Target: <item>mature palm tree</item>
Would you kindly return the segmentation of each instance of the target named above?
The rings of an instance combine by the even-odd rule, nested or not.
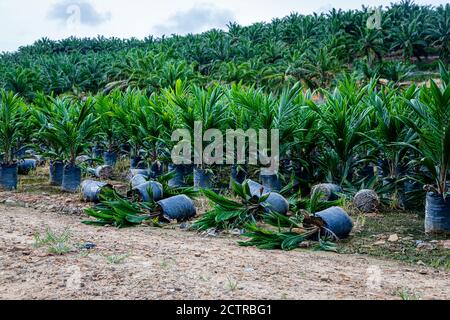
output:
[[[420,55],[424,53],[424,48],[428,45],[423,34],[423,23],[420,21],[424,18],[421,16],[419,16],[414,19],[408,23],[404,23],[394,27],[392,34],[392,45],[391,50],[401,50],[404,61],[408,61],[411,57],[416,56],[419,60],[421,59]]]
[[[444,7],[444,5],[439,6],[436,10],[436,14],[431,16],[431,19],[434,21],[427,24],[426,35],[426,39],[430,41],[432,45],[438,48],[440,56],[440,58],[448,62],[450,58],[450,4],[447,3]]]

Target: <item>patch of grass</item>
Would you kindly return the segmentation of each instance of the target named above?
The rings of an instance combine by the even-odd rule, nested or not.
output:
[[[238,288],[238,281],[231,278],[232,277],[227,277],[227,280],[225,284],[225,287],[227,290],[234,291]]]
[[[415,241],[429,241],[437,239],[424,233],[424,220],[417,213],[407,212],[388,212],[375,215],[371,215],[354,217],[355,225],[354,231],[352,237],[343,241],[338,244],[338,252],[344,254],[363,254],[390,259],[397,260],[412,264],[416,264],[421,262],[430,267],[450,269],[450,258],[446,249],[437,247],[433,250],[419,250]],[[401,240],[394,242],[390,242],[386,240],[385,243],[374,245],[382,236],[387,237],[393,234],[397,234]]]
[[[126,254],[118,254],[106,255],[105,257],[108,263],[113,264],[120,264],[124,263],[126,259],[130,257],[130,254],[128,253]]]
[[[119,177],[121,176],[129,170],[130,166],[130,159],[128,158],[119,158],[117,162],[113,169],[113,174],[115,177]]]
[[[55,232],[49,229],[48,228],[44,234],[36,233],[34,237],[35,242],[33,246],[36,248],[40,248],[46,246],[48,247],[48,252],[52,254],[61,255],[68,253],[72,250],[71,246],[69,245],[70,237],[70,233],[66,230],[61,233]]]
[[[89,256],[91,252],[92,251],[86,250],[84,250],[80,252],[78,256],[81,258],[85,258]]]
[[[65,242],[56,242],[58,243],[51,244],[48,248],[49,253],[57,255],[63,255],[68,253],[71,251],[71,247],[66,244]]]
[[[34,237],[35,242],[33,246],[36,248],[40,248],[46,246],[48,247],[48,252],[52,254],[61,255],[68,253],[72,250],[72,248],[69,243],[71,238],[70,233],[66,230],[61,233],[55,232],[49,229],[48,228],[44,234],[36,233]]]
[[[450,271],[450,257],[447,253],[447,255],[442,257],[432,259],[430,265],[433,267],[438,268],[449,269]]]
[[[396,293],[399,297],[400,299],[405,301],[412,300],[421,300],[421,295],[417,293],[411,292],[408,289],[404,288],[400,288],[402,289],[398,289]]]
[[[169,269],[171,266],[176,264],[176,260],[172,258],[168,258],[170,259],[165,259],[160,262],[160,267],[163,269]]]

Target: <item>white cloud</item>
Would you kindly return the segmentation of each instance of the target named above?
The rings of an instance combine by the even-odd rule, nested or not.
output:
[[[59,2],[52,4],[49,10],[47,17],[52,20],[56,20],[65,23],[72,18],[76,19],[80,24],[84,25],[93,26],[97,26],[111,19],[111,12],[99,12],[91,3],[84,1],[79,0],[75,1],[68,0],[66,1]]]
[[[156,35],[164,35],[194,33],[205,31],[212,28],[224,28],[226,24],[234,20],[234,13],[229,9],[223,9],[211,4],[198,4],[187,10],[179,11],[169,17],[163,24],[159,24],[153,27],[153,29]]]

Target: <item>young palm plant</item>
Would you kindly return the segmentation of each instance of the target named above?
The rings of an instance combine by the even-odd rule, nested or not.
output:
[[[57,98],[51,100],[55,107],[49,115],[48,126],[44,128],[40,134],[42,138],[47,140],[50,144],[58,146],[63,150],[64,159],[66,163],[64,170],[62,185],[63,190],[69,192],[77,192],[81,181],[81,170],[76,164],[76,158],[84,152],[88,147],[90,142],[97,134],[97,126],[98,118],[95,118],[93,111],[93,100],[90,98],[83,102],[71,101],[66,98]]]
[[[403,98],[414,98],[416,91],[416,87],[412,86],[401,95],[395,89],[384,88],[383,92],[370,94],[366,103],[374,108],[374,118],[375,128],[367,133],[362,133],[372,146],[378,156],[378,162],[387,164],[379,169],[383,171],[383,179],[386,185],[390,185],[394,187],[399,183],[400,177],[405,175],[408,169],[410,149],[407,145],[415,143],[416,135],[414,130],[404,125],[402,119],[408,112]],[[397,192],[394,193],[392,200],[395,200]]]
[[[93,208],[86,209],[85,211],[87,215],[96,219],[95,221],[83,221],[83,223],[87,225],[100,226],[112,225],[118,228],[130,227],[139,225],[145,221],[150,221],[154,218],[153,222],[157,223],[157,215],[150,214],[151,211],[154,211],[154,207],[150,204],[146,203],[133,203],[119,195],[115,190],[107,190],[102,197],[102,202]]]
[[[238,243],[243,246],[255,246],[261,249],[271,249],[293,250],[299,247],[301,243],[316,236],[319,243],[317,249],[328,251],[336,251],[336,247],[332,242],[328,241],[324,223],[321,219],[314,216],[314,213],[342,204],[342,200],[330,201],[323,200],[323,194],[319,189],[312,193],[311,198],[301,198],[300,193],[290,198],[293,215],[289,216],[285,216],[272,211],[266,212],[262,215],[262,219],[264,226],[253,223],[249,223],[246,227],[247,231],[243,236],[250,240]],[[322,230],[325,236],[321,237]]]
[[[234,182],[232,182],[232,188],[239,200],[232,200],[218,194],[210,190],[206,189],[203,190],[204,195],[212,202],[215,204],[214,208],[206,213],[198,220],[193,224],[193,228],[200,231],[206,231],[210,229],[223,230],[241,229],[250,223],[255,223],[260,220],[262,215],[267,209],[266,201],[269,197],[269,193],[258,198],[253,196],[248,181],[245,181],[242,185]]]
[[[22,100],[18,95],[15,95],[11,92],[2,91],[0,98],[0,151],[3,153],[2,156],[0,168],[0,186],[7,189],[16,189],[17,185],[17,164],[14,160],[13,148],[19,140],[24,128],[28,125],[27,112]]]
[[[120,138],[119,133],[117,126],[117,121],[114,116],[114,112],[116,108],[113,101],[110,97],[102,95],[98,95],[96,99],[94,107],[94,113],[98,120],[98,128],[100,133],[99,136],[106,146],[106,150],[104,156],[105,164],[113,166],[117,160],[117,151],[119,147]]]
[[[188,130],[190,134],[195,166],[194,175],[194,183],[195,187],[203,188],[211,186],[211,177],[212,173],[210,167],[211,163],[205,165],[204,160],[207,158],[203,154],[203,150],[199,150],[197,145],[193,143],[200,128],[202,136],[208,129],[222,129],[225,121],[225,105],[222,98],[224,93],[221,87],[214,86],[204,90],[198,86],[186,87],[181,81],[177,81],[175,89],[168,92],[168,98],[172,105],[179,110],[179,123],[183,129]],[[199,137],[203,142],[203,136]]]
[[[417,98],[409,101],[409,105],[416,116],[416,121],[408,117],[403,118],[404,122],[410,126],[418,135],[418,146],[409,145],[423,156],[421,162],[428,170],[434,181],[433,185],[428,186],[427,202],[425,227],[427,232],[450,232],[450,210],[449,187],[447,183],[450,165],[450,85],[445,83],[440,87],[432,80],[429,87],[422,87]]]
[[[325,142],[325,148],[323,148],[322,153],[318,160],[321,167],[327,174],[327,179],[331,182],[341,184],[347,179],[351,178],[354,168],[358,163],[357,155],[359,150],[367,141],[362,134],[367,128],[367,117],[373,108],[362,103],[363,96],[374,87],[374,82],[361,89],[357,89],[357,83],[347,79],[332,93],[327,93],[327,100],[325,104],[319,105],[312,101],[308,102],[309,107],[320,116],[319,128],[322,132]]]

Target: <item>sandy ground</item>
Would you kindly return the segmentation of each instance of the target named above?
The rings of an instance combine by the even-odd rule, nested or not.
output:
[[[450,272],[419,266],[412,266],[366,257],[300,250],[291,252],[269,251],[239,247],[234,238],[212,238],[181,230],[175,226],[171,229],[157,229],[143,226],[131,229],[99,228],[82,225],[83,216],[0,205],[0,298],[5,299],[399,299],[402,295],[407,298],[450,299]],[[55,232],[70,231],[72,251],[64,255],[51,255],[46,247],[35,248],[35,233],[45,233],[47,228]],[[92,242],[97,246],[93,251],[79,250],[76,245]],[[113,258],[122,255],[126,258],[120,263],[112,263]]]

